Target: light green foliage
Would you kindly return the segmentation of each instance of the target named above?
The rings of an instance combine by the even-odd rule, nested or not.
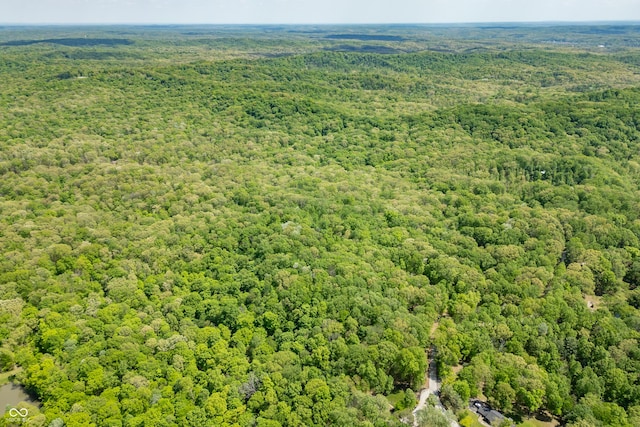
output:
[[[457,412],[467,407],[468,400],[464,400],[456,390],[450,384],[446,384],[441,387],[440,393],[440,398],[443,405],[448,409],[454,412]]]
[[[392,395],[398,409],[410,410],[425,379],[428,348],[435,346],[445,405],[461,410],[469,397],[483,395],[500,410],[525,414],[545,409],[574,425],[636,425],[639,417],[640,245],[640,100],[636,27],[481,28],[363,27],[355,40],[342,28],[268,30],[254,28],[2,29],[0,40],[0,373],[20,366],[15,377],[41,400],[43,413],[33,423],[74,426],[400,426],[385,396]],[[428,409],[425,425],[448,425],[436,409]],[[562,38],[572,45],[548,45]]]
[[[417,420],[420,427],[446,427],[450,426],[450,423],[442,412],[436,408],[432,406],[428,405],[423,409],[419,411],[416,415]]]

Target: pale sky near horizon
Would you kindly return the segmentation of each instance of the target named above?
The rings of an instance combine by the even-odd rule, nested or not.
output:
[[[64,24],[68,23],[91,24],[128,23],[155,24],[204,24],[253,24],[383,23],[431,23],[498,22],[575,21],[640,21],[640,0],[79,0],[78,0],[0,0],[0,24]]]

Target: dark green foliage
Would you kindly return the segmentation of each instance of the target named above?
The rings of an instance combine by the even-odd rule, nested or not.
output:
[[[364,28],[349,40],[358,52],[335,52],[347,32],[332,28],[314,39],[304,33],[247,29],[131,30],[132,45],[105,46],[97,41],[125,38],[95,30],[92,46],[77,42],[77,32],[7,30],[0,35],[0,112],[0,372],[20,367],[16,378],[40,398],[47,425],[216,426],[400,426],[385,396],[402,394],[396,409],[411,410],[427,369],[427,349],[436,346],[443,404],[457,411],[471,398],[483,394],[497,409],[522,415],[544,410],[574,425],[634,426],[639,416],[640,252],[640,95],[634,32],[607,36],[619,52],[592,53],[592,27],[527,30],[528,42],[538,42],[556,31],[575,41],[577,48],[508,44],[511,29],[431,29],[442,43],[441,52],[426,51],[421,28],[389,29],[381,35]],[[424,413],[425,425],[449,425],[432,407]],[[367,52],[372,37],[386,49],[408,53],[392,55]],[[67,40],[67,44],[22,43],[18,40]]]

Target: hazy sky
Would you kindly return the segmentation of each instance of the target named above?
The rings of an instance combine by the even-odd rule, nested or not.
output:
[[[436,23],[459,22],[541,21],[606,21],[611,20],[640,21],[640,0],[0,0],[0,23],[386,23]]]

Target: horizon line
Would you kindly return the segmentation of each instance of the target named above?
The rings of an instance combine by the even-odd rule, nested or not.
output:
[[[538,21],[463,21],[441,22],[357,22],[353,23],[343,22],[323,22],[317,23],[309,22],[291,23],[285,22],[281,23],[239,22],[220,23],[204,22],[193,22],[189,23],[171,22],[49,22],[44,22],[40,23],[28,22],[20,23],[12,22],[6,23],[0,22],[0,26],[5,27],[39,27],[54,26],[58,27],[67,26],[146,26],[150,27],[157,26],[267,26],[364,26],[368,25],[429,26],[490,25],[610,25],[622,24],[631,25],[640,25],[640,20],[563,20],[542,20]]]

